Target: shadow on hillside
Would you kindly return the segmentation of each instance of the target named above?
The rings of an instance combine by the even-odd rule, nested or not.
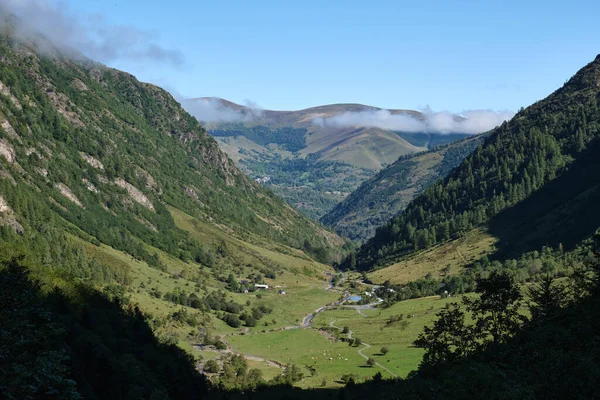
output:
[[[173,344],[160,343],[138,309],[124,309],[118,302],[112,301],[95,290],[84,287],[70,287],[68,296],[58,291],[45,295],[37,283],[30,280],[26,269],[20,266],[17,259],[4,264],[0,263],[0,330],[2,338],[0,345],[0,398],[63,399],[199,399],[208,397],[208,385],[205,378],[196,371],[191,357]]]
[[[540,249],[544,246],[556,247],[561,243],[567,251],[571,249],[584,239],[590,236],[600,225],[600,140],[595,140],[562,175],[546,185],[521,203],[502,212],[490,221],[489,226],[490,233],[500,239],[498,250],[492,258],[505,259],[509,257],[518,257],[521,253]]]

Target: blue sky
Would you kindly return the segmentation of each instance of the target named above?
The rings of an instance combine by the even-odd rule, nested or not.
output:
[[[162,1],[140,0],[66,0],[61,8],[72,17],[102,15],[107,25],[127,25],[152,34],[153,40],[163,48],[177,50],[183,55],[183,64],[115,58],[101,61],[132,73],[142,80],[156,83],[188,97],[217,96],[241,103],[249,99],[266,109],[296,109],[328,103],[355,102],[390,108],[420,108],[428,106],[435,110],[458,112],[469,109],[516,110],[548,95],[600,52],[600,2],[592,1],[376,1],[301,1],[203,1],[181,0]]]

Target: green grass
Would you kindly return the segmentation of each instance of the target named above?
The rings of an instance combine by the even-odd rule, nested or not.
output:
[[[211,314],[204,314],[211,334],[224,337],[234,351],[279,362],[283,364],[294,363],[303,368],[306,377],[297,385],[305,388],[322,386],[323,380],[328,388],[342,385],[338,380],[345,374],[355,374],[362,380],[369,378],[379,371],[386,377],[392,376],[378,367],[366,367],[365,360],[356,353],[358,349],[314,329],[272,330],[300,324],[306,315],[323,306],[338,300],[340,292],[326,291],[327,279],[324,272],[332,269],[291,252],[284,254],[246,242],[217,230],[208,224],[195,222],[187,216],[178,213],[175,218],[179,225],[190,229],[190,233],[200,239],[210,237],[214,241],[226,241],[230,254],[219,267],[225,271],[237,269],[226,263],[241,259],[251,265],[243,268],[246,273],[260,265],[276,264],[281,270],[275,279],[265,281],[272,287],[279,286],[286,289],[287,295],[277,295],[277,289],[246,294],[228,293],[230,298],[241,304],[250,301],[251,306],[262,303],[273,309],[273,313],[263,317],[256,327],[233,329]],[[366,318],[351,309],[341,308],[320,313],[313,322],[313,328],[328,327],[332,320],[339,327],[349,326],[355,336],[372,345],[370,349],[362,350],[364,354],[375,359],[399,376],[405,376],[417,367],[423,354],[422,350],[412,347],[412,343],[425,326],[433,321],[436,312],[454,299],[425,298],[400,302],[387,309],[365,310]],[[88,255],[112,264],[127,265],[133,280],[127,293],[133,303],[138,304],[141,310],[152,318],[163,318],[182,307],[149,294],[154,287],[164,293],[179,289],[189,293],[196,290],[196,283],[187,279],[202,269],[210,273],[210,269],[194,263],[187,263],[149,246],[148,252],[156,252],[167,267],[166,272],[152,268],[124,253],[104,245],[98,247],[82,241]],[[219,357],[218,353],[197,350],[192,347],[190,334],[196,328],[167,321],[155,330],[159,336],[168,336],[176,340],[180,347],[197,357],[207,359]],[[249,360],[250,368],[260,368],[266,380],[276,376],[281,370],[261,361]],[[208,291],[222,288],[224,284],[211,277],[204,282]],[[404,313],[404,322],[386,326],[386,319]],[[385,357],[378,354],[383,344],[391,350]],[[202,316],[198,310],[187,308],[189,312]],[[357,274],[348,274],[349,279]],[[205,294],[200,289],[198,295]]]
[[[234,350],[239,352],[277,361],[284,364],[293,363],[303,368],[306,377],[297,385],[304,388],[321,386],[322,382],[326,380],[326,386],[330,387],[342,385],[338,381],[342,375],[348,373],[357,374],[362,380],[371,377],[381,369],[367,367],[364,359],[357,354],[357,347],[351,347],[346,343],[340,341],[336,342],[331,341],[321,333],[311,329],[290,330],[229,337],[228,340]],[[314,368],[316,372],[314,377],[306,366]],[[386,372],[382,371],[384,377],[391,377]]]
[[[367,317],[361,316],[356,310],[343,308],[325,311],[316,317],[314,323],[315,327],[329,326],[331,321],[335,321],[335,325],[339,327],[349,326],[354,336],[373,346],[362,353],[373,358],[380,363],[393,371],[399,376],[404,377],[411,371],[416,369],[422,358],[423,350],[413,347],[412,343],[422,331],[424,326],[432,323],[435,318],[435,314],[447,304],[460,300],[456,298],[442,299],[436,297],[425,298],[402,301],[387,309],[362,310]],[[390,325],[386,325],[387,318],[404,314],[403,322],[396,322]],[[385,356],[379,354],[382,345],[388,347],[389,351]]]
[[[445,273],[443,270],[450,265],[450,274],[455,275],[463,271],[465,266],[494,251],[497,239],[485,232],[478,230],[472,230],[463,237],[415,254],[406,259],[384,268],[368,273],[369,279],[376,283],[382,283],[389,279],[392,283],[403,284],[425,277],[429,272],[435,277],[443,277]]]

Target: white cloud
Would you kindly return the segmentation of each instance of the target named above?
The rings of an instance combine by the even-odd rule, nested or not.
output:
[[[254,102],[249,100],[245,100],[245,108],[235,109],[230,107],[217,98],[184,99],[177,95],[175,95],[176,98],[188,112],[201,122],[208,123],[241,122],[247,122],[262,117],[263,110]]]
[[[341,127],[373,127],[390,130],[408,132],[439,133],[443,134],[454,133],[462,133],[473,134],[485,132],[501,124],[504,120],[509,120],[514,116],[514,112],[498,112],[490,110],[473,110],[465,111],[458,116],[447,112],[433,112],[427,108],[422,114],[422,119],[406,114],[394,114],[387,110],[382,110],[358,112],[346,112],[335,116],[324,118],[314,118],[313,123],[320,126]]]
[[[163,47],[157,43],[155,35],[128,25],[121,25],[113,24],[100,14],[88,15],[77,15],[71,12],[65,4],[59,4],[46,0],[0,0],[0,25],[6,22],[7,17],[14,14],[18,19],[16,33],[23,38],[34,39],[38,33],[42,34],[57,46],[64,50],[74,49],[95,60],[103,62],[109,62],[117,60],[127,60],[148,61],[178,65],[183,64],[183,56],[180,51]]]

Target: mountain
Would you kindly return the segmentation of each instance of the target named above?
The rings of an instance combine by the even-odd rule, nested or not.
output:
[[[57,50],[44,49],[43,57],[38,56],[40,43],[33,42],[16,44],[6,34],[2,38],[2,62],[0,75],[2,96],[0,111],[3,197],[10,209],[20,208],[19,193],[27,191],[37,195],[53,213],[106,244],[125,247],[123,237],[150,242],[172,253],[183,236],[176,232],[167,207],[174,207],[200,219],[225,226],[240,236],[255,235],[301,249],[307,240],[313,248],[330,248],[344,244],[340,238],[305,218],[267,190],[246,177],[220,149],[217,144],[193,118],[165,91],[155,86],[137,81],[133,76],[90,61],[76,61]]]
[[[242,173],[194,118],[165,90],[58,46],[28,29],[16,29],[22,22],[16,18],[0,19],[0,275],[2,319],[11,326],[2,332],[3,344],[0,349],[0,398],[199,398],[207,391],[207,382],[197,371],[190,344],[210,337],[211,333],[232,331],[243,323],[250,330],[258,324],[278,328],[294,324],[317,307],[335,300],[338,295],[314,288],[325,287],[331,263],[341,258],[346,241],[293,209],[274,194]],[[302,305],[273,305],[279,297],[244,296],[257,283],[284,285],[290,294],[304,298]]]
[[[184,101],[183,106],[199,119],[223,149],[243,171],[267,185],[290,204],[311,218],[318,219],[367,179],[402,156],[427,150],[437,145],[454,141],[466,136],[461,134],[442,135],[426,133],[405,133],[374,127],[365,127],[354,124],[334,124],[324,123],[330,118],[345,118],[351,116],[369,116],[381,112],[391,116],[406,116],[411,122],[424,120],[424,114],[410,110],[388,110],[357,104],[333,104],[295,111],[275,111],[258,109],[240,105],[220,98],[198,98]],[[202,122],[207,119],[218,120],[221,122]]]
[[[592,233],[600,224],[600,218],[594,205],[599,193],[597,153],[600,130],[600,113],[598,104],[600,92],[600,56],[578,72],[559,89],[546,98],[519,112],[512,120],[493,130],[482,145],[468,157],[444,180],[432,186],[410,203],[402,214],[394,218],[383,227],[356,254],[346,260],[345,265],[363,269],[380,268],[391,264],[419,250],[426,250],[437,244],[457,240],[476,228],[485,230],[496,239],[497,252],[506,256],[529,250],[535,250],[544,245],[574,244]]]
[[[477,147],[483,142],[484,136],[478,135],[466,138],[447,145],[436,146],[431,150],[424,152],[403,156],[368,180],[362,183],[360,187],[349,195],[321,219],[322,223],[333,228],[338,233],[353,240],[365,241],[375,234],[375,230],[403,210],[410,201],[439,179],[444,177]]]

